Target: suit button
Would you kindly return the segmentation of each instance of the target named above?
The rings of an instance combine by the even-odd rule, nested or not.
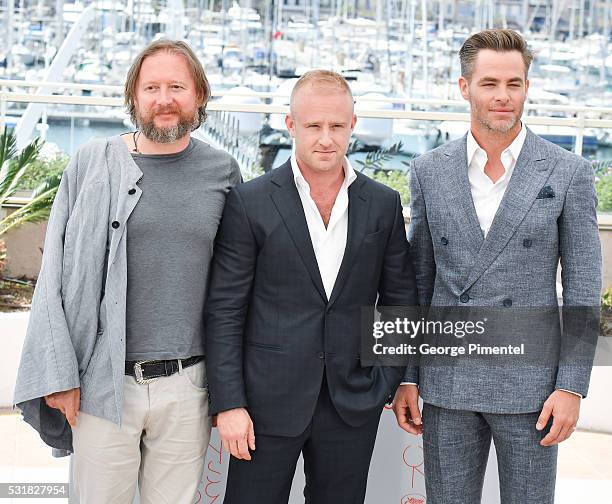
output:
[[[503,302],[503,306],[508,308],[512,306],[512,300],[510,299],[504,299]]]
[[[318,358],[320,359],[324,359],[325,357],[325,356],[324,352],[319,352],[317,355]]]
[[[134,195],[136,192],[137,191],[133,188],[131,188],[128,192],[129,195]]]
[[[470,299],[469,295],[464,293],[460,297],[460,301],[463,303],[467,303]]]
[[[448,245],[449,242],[447,238],[446,237],[442,237],[441,240],[442,245]]]
[[[532,240],[530,239],[524,239],[523,242],[523,246],[526,248],[530,248],[532,245]]]
[[[113,221],[111,225],[112,227],[112,228],[116,229],[120,227],[120,223],[117,221]]]

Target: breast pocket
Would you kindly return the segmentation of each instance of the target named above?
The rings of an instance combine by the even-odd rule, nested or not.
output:
[[[371,264],[384,255],[384,251],[388,240],[388,229],[383,228],[374,232],[366,234],[361,243],[360,250],[360,255],[366,259]]]
[[[535,212],[544,213],[552,212],[554,213],[560,211],[561,205],[558,197],[553,197],[551,198],[536,198],[531,208],[531,212]]]
[[[367,243],[368,242],[377,242],[383,239],[386,243],[387,237],[387,228],[382,228],[378,230],[370,233],[367,233],[364,237],[363,241]]]
[[[556,234],[557,222],[561,214],[562,208],[561,204],[557,200],[557,198],[543,198],[536,199],[530,210],[526,216],[523,225],[532,233],[537,237],[545,238],[546,237],[551,237]]]

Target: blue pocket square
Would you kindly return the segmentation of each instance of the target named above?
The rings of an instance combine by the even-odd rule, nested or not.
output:
[[[555,193],[551,186],[544,186],[540,191],[536,199],[540,199],[555,198]]]

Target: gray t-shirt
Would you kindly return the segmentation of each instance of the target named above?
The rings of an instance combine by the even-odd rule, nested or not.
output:
[[[205,143],[192,138],[187,148],[177,154],[163,155],[132,154],[134,160],[144,174],[138,184],[143,192],[127,223],[127,265],[128,271],[126,329],[126,360],[175,359],[204,354],[204,333],[203,314],[209,270],[215,236],[220,222],[227,192],[241,180],[237,162],[226,152],[214,149]]]

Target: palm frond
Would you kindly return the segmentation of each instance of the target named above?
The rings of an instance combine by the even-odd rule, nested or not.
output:
[[[53,201],[59,187],[59,183],[55,184],[53,179],[57,177],[51,177],[37,188],[35,192],[36,194],[27,204],[10,214],[0,221],[0,236],[15,227],[28,222],[36,223],[47,219],[50,213]]]
[[[383,148],[368,152],[364,161],[359,160],[356,162],[362,166],[362,171],[365,169],[380,170],[384,168],[384,164],[394,156],[402,152],[403,143],[400,141],[387,148]]]
[[[408,155],[409,159],[410,160],[400,160],[402,161],[400,162],[406,166],[410,167],[411,165],[412,160],[416,158],[419,155],[415,153],[412,153]]]
[[[606,175],[612,171],[612,159],[608,159],[606,160],[592,160],[591,163],[595,172],[595,176],[602,176]]]
[[[20,180],[30,166],[38,157],[43,144],[42,143],[39,137],[25,147],[17,156],[9,161],[9,165],[12,165],[9,170],[13,175],[8,186],[5,190],[5,197],[10,197],[17,190]]]
[[[13,157],[17,151],[16,144],[16,136],[13,129],[5,128],[4,131],[0,137],[0,167],[3,166],[5,161]]]
[[[14,143],[14,135],[5,141],[4,133],[0,141],[3,142],[11,156],[5,159],[0,169],[0,206],[13,195],[17,189],[20,180],[30,166],[38,157],[43,144],[39,138],[28,144],[17,156],[15,148],[9,145]]]
[[[42,182],[33,190],[31,198],[34,199],[46,192],[53,189],[57,190],[61,182],[62,174],[58,174],[47,178]]]
[[[20,166],[8,160],[0,170],[0,206],[4,204],[8,198],[9,198],[14,194],[15,190],[13,184],[13,182],[18,175],[20,170]]]
[[[360,151],[363,147],[363,144],[357,139],[355,138],[350,141],[349,146],[347,150],[347,156],[356,152]]]

